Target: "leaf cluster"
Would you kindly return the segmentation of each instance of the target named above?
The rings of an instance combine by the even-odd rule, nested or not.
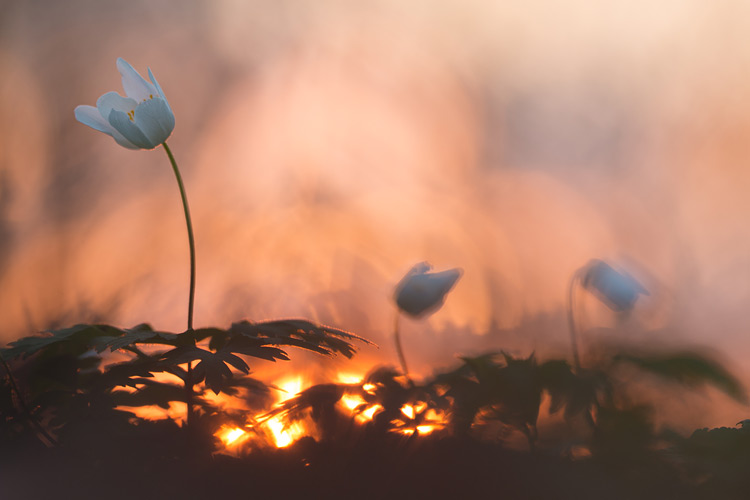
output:
[[[618,351],[591,367],[574,370],[566,360],[554,359],[539,362],[534,355],[518,358],[503,352],[461,358],[461,364],[451,371],[439,373],[421,385],[410,384],[400,373],[390,367],[377,368],[368,374],[361,384],[324,384],[311,387],[268,413],[268,417],[280,416],[290,422],[312,415],[319,426],[325,426],[325,418],[331,419],[344,396],[357,396],[362,401],[353,411],[355,416],[375,407],[377,411],[366,427],[377,433],[412,431],[425,424],[427,412],[431,410],[441,416],[446,432],[459,436],[477,436],[480,429],[496,429],[500,438],[517,431],[526,437],[531,450],[538,444],[537,424],[544,399],[550,415],[560,414],[571,432],[575,425],[582,434],[570,441],[568,446],[576,444],[618,466],[638,464],[638,460],[651,460],[662,438],[654,429],[652,403],[632,401],[628,394],[628,383],[618,379],[618,368],[626,364],[663,380],[681,384],[692,389],[705,384],[713,385],[735,399],[742,400],[744,391],[738,381],[716,361],[695,353],[638,353]],[[419,409],[410,417],[400,410],[406,405]]]
[[[145,323],[128,329],[102,324],[82,324],[16,340],[2,351],[3,358],[23,366],[25,384],[23,389],[32,412],[36,417],[47,422],[60,434],[68,424],[95,418],[133,418],[132,414],[122,411],[121,407],[156,406],[167,409],[172,402],[187,402],[205,416],[217,415],[219,410],[208,403],[202,394],[206,387],[217,394],[246,395],[250,398],[268,399],[268,386],[249,376],[250,368],[246,358],[255,358],[272,362],[290,359],[286,349],[292,347],[328,356],[341,355],[351,357],[355,351],[352,341],[369,342],[351,333],[303,320],[292,319],[254,323],[245,321],[232,324],[228,329],[206,328],[178,333],[158,331]],[[13,405],[2,400],[4,386],[0,386],[0,410],[5,418],[11,418]],[[118,352],[125,361],[112,361],[107,352]],[[155,374],[166,373],[176,376],[175,382]]]

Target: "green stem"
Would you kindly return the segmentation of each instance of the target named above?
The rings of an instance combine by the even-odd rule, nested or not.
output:
[[[414,383],[410,377],[406,361],[403,352],[400,340],[399,327],[399,318],[400,314],[397,309],[394,322],[394,336],[396,348],[397,352],[404,376],[411,387],[413,387]]]
[[[173,155],[166,142],[164,142],[163,146],[170,160],[179,188],[182,200],[187,227],[189,241],[190,255],[190,285],[188,309],[187,331],[193,331],[193,316],[194,306],[195,284],[196,266],[195,251],[194,236],[189,208],[185,188],[177,165]]]
[[[196,266],[195,249],[194,236],[186,192],[183,181],[174,157],[166,142],[164,142],[163,146],[168,156],[174,172],[180,191],[186,222],[189,242],[190,256],[190,283],[188,309],[187,331],[192,338],[195,288]],[[185,382],[187,414],[187,429],[193,429],[194,413],[194,396],[192,374],[192,363],[189,362],[187,368],[187,374]]]

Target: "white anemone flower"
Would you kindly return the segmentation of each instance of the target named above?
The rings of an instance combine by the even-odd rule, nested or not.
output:
[[[425,261],[414,266],[402,279],[396,287],[395,300],[400,310],[414,317],[421,317],[436,311],[443,305],[447,293],[451,290],[462,274],[462,269],[456,268],[438,272],[429,272],[432,266]]]
[[[107,92],[97,100],[96,107],[86,105],[76,106],[74,115],[78,121],[94,129],[109,135],[121,146],[131,149],[153,149],[166,141],[173,131],[175,124],[175,117],[160,86],[149,68],[148,73],[151,82],[146,81],[133,67],[122,58],[118,58],[117,67],[122,77],[123,88],[127,97],[123,97],[116,92]]]

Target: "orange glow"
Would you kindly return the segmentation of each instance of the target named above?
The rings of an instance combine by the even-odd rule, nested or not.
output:
[[[357,423],[362,424],[371,421],[375,414],[383,409],[382,405],[376,404],[367,407],[361,411],[357,411],[357,409],[362,407],[362,405],[367,405],[367,403],[361,396],[345,394],[340,401],[341,405],[351,412],[352,412]]]
[[[185,417],[186,407],[185,403],[172,401],[167,409],[155,405],[135,407],[123,406],[117,406],[118,409],[130,412],[139,418],[152,421],[165,419],[169,418],[177,422],[183,422]],[[166,372],[157,372],[152,374],[151,381],[156,382],[180,385],[183,382],[177,376]],[[117,389],[127,392],[136,392],[144,385],[138,384],[136,388],[128,386],[121,386]],[[112,356],[115,360],[120,361],[117,356]]]
[[[360,423],[372,420],[375,414],[383,410],[383,406],[376,404],[367,409],[357,416],[357,420],[361,422]]]
[[[414,419],[414,407],[411,405],[406,404],[408,405],[404,405],[401,409],[401,412],[410,419]]]
[[[281,448],[287,447],[300,438],[308,435],[307,429],[305,427],[301,422],[297,422],[286,424],[278,416],[270,419],[265,422],[264,423],[271,432],[276,447]]]
[[[213,434],[221,441],[224,453],[245,453],[252,449],[267,447],[285,448],[306,436],[318,438],[318,429],[310,416],[296,415],[294,421],[290,421],[287,412],[279,410],[288,402],[313,385],[312,380],[302,375],[286,376],[269,386],[276,388],[276,402],[272,410],[249,415],[245,427],[232,424],[224,424]],[[359,425],[365,425],[384,409],[382,405],[374,402],[369,396],[377,396],[378,386],[371,383],[363,383],[363,375],[343,372],[333,375],[333,379],[347,387],[337,404],[339,410],[348,415]],[[393,420],[394,431],[407,435],[426,435],[443,428],[445,424],[444,416],[421,400],[402,405],[401,417]],[[170,418],[180,421],[184,419],[185,403],[172,403],[167,410],[158,407],[122,408],[134,412],[138,417],[151,420]],[[203,395],[210,403],[224,409],[243,410],[241,399],[222,394],[217,395],[207,390]],[[170,375],[158,374],[159,381],[175,383]]]
[[[341,399],[342,404],[349,410],[355,410],[359,406],[366,403],[362,397],[355,395],[344,395]]]
[[[301,438],[307,436],[315,438],[317,430],[313,421],[308,417],[290,422],[284,412],[269,417],[265,412],[249,419],[248,426],[255,430],[252,434],[238,427],[225,426],[216,434],[228,449],[251,439],[260,446],[288,447]],[[339,373],[333,378],[340,383],[355,387],[355,391],[343,394],[337,404],[340,410],[351,415],[357,424],[363,425],[372,420],[376,414],[384,410],[382,405],[368,402],[363,396],[376,394],[377,386],[370,383],[362,384],[363,376],[347,373]],[[394,431],[407,435],[426,435],[443,428],[446,422],[444,415],[431,408],[423,400],[403,405],[401,409],[402,418],[393,420]],[[286,378],[274,384],[279,390],[279,396],[275,407],[280,408],[283,404],[296,396],[311,385],[310,380],[300,375]],[[365,394],[356,392],[356,384],[361,384],[360,388]]]
[[[221,427],[221,429],[214,435],[219,438],[225,446],[236,446],[243,443],[249,439],[249,434],[244,430],[238,427],[226,426],[227,425]]]
[[[418,402],[415,404],[405,404],[401,409],[401,413],[407,418],[396,419],[391,422],[394,427],[393,431],[406,435],[411,435],[416,432],[420,435],[426,435],[444,427],[446,423],[445,416],[432,408],[428,409],[426,402]]]
[[[280,383],[276,384],[280,389],[286,393],[286,396],[280,399],[279,403],[283,402],[299,394],[303,389],[303,379],[300,375],[298,377],[286,380]],[[305,384],[306,386],[310,384]]]
[[[434,425],[421,425],[416,427],[417,431],[422,435],[428,434],[435,430],[437,427]]]
[[[138,407],[118,406],[117,409],[133,413],[137,417],[146,420],[154,421],[167,419],[171,419],[177,422],[181,422],[184,420],[186,409],[186,404],[181,402],[175,402],[173,401],[169,403],[169,408],[165,409],[155,405]]]
[[[361,375],[357,375],[345,373],[338,373],[337,378],[338,382],[344,384],[360,384],[363,378]]]

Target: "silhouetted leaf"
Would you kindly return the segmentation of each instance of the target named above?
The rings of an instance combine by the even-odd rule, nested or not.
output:
[[[109,365],[102,374],[99,382],[101,386],[114,387],[121,385],[131,385],[133,377],[153,377],[152,373],[163,372],[167,369],[157,356],[147,356],[138,358],[125,362]]]
[[[203,359],[211,355],[211,352],[196,346],[180,346],[161,354],[161,359],[170,364],[177,365]]]
[[[115,405],[122,406],[137,407],[155,405],[168,410],[170,401],[177,401],[184,402],[186,395],[184,387],[166,383],[151,381],[151,383],[146,384],[139,388],[134,392],[119,390],[112,391],[111,395]]]
[[[250,338],[242,335],[238,335],[233,337],[224,345],[223,349],[233,353],[246,355],[275,362],[277,359],[284,360],[289,360],[287,353],[280,348],[263,345],[264,340]]]
[[[43,335],[25,337],[9,344],[9,348],[3,350],[3,356],[8,360],[19,356],[24,358],[41,350],[55,348],[57,352],[65,351],[77,355],[91,347],[98,346],[96,340],[109,337],[117,337],[125,333],[123,330],[107,325],[99,325],[79,324],[72,327],[47,332]]]
[[[551,401],[549,410],[550,414],[554,414],[565,406],[567,403],[571,388],[574,383],[574,375],[567,361],[563,360],[550,360],[539,365],[538,371],[539,380],[542,387],[549,393]]]
[[[736,378],[718,363],[714,361],[695,353],[667,354],[657,354],[645,355],[624,353],[614,356],[613,361],[618,362],[625,362],[630,363],[645,371],[661,377],[693,387],[706,383],[714,386],[739,402],[747,402],[747,396],[744,388],[737,378]]]
[[[203,358],[194,368],[193,371],[197,379],[199,380],[205,377],[206,384],[214,393],[218,394],[222,389],[224,379],[232,378],[232,372],[222,359],[215,356]]]
[[[237,356],[233,354],[229,351],[224,349],[216,352],[215,355],[224,361],[238,370],[246,374],[249,373],[249,367],[245,361]]]
[[[195,330],[194,334],[195,334],[196,341],[201,341],[210,338],[209,344],[209,348],[213,350],[217,350],[225,346],[230,337],[228,330],[217,328],[204,328]]]
[[[249,368],[245,361],[225,349],[214,353],[195,346],[181,346],[162,354],[162,361],[175,365],[199,360],[198,364],[193,368],[193,382],[197,383],[205,378],[206,383],[217,395],[221,390],[224,380],[232,377],[232,373],[226,363],[245,373],[249,373]]]
[[[326,355],[342,354],[349,358],[353,356],[355,349],[349,342],[354,340],[373,345],[370,341],[348,332],[331,327],[315,324],[305,320],[290,319],[255,323],[245,321],[234,323],[229,330],[230,335],[240,334],[250,338],[263,339],[265,345],[283,346],[289,345],[317,352]]]
[[[253,402],[253,406],[258,406],[263,402],[267,402],[270,397],[270,389],[268,385],[262,381],[249,376],[244,376],[240,377],[233,377],[224,381],[222,392],[231,396],[239,396],[241,388],[247,391],[245,399]]]
[[[153,330],[149,324],[141,324],[128,330],[122,335],[102,343],[96,349],[101,352],[108,348],[112,351],[130,346],[134,344],[160,344],[173,346],[178,345],[180,336],[177,334],[166,332],[158,332]]]

